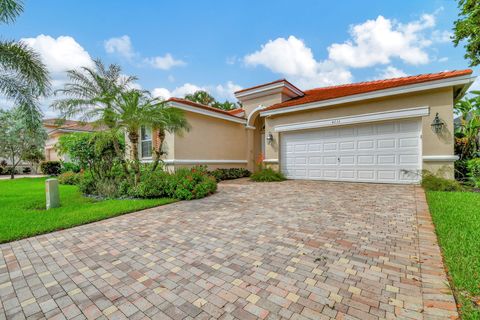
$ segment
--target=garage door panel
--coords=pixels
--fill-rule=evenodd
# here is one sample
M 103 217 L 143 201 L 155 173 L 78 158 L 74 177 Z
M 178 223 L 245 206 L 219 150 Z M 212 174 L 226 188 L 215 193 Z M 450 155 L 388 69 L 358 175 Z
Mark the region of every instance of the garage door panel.
M 421 162 L 420 142 L 421 122 L 417 119 L 394 121 L 386 123 L 364 124 L 353 126 L 329 128 L 281 134 L 281 163 L 282 169 L 288 178 L 299 179 L 313 179 L 397 183 L 407 183 L 418 182 Z

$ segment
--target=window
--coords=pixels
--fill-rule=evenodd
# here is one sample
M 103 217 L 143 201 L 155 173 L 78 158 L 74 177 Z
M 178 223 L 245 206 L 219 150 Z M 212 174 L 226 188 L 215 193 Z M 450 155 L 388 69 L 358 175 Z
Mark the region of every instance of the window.
M 141 131 L 140 141 L 141 145 L 140 149 L 141 157 L 144 158 L 148 158 L 152 157 L 152 133 L 151 128 L 147 128 L 142 126 Z

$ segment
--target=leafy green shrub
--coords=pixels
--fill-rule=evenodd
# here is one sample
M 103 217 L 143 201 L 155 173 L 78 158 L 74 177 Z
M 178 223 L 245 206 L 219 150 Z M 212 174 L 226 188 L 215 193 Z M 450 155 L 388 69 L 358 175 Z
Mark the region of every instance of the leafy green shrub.
M 32 171 L 30 167 L 25 167 L 22 169 L 22 173 L 27 174 L 31 173 L 31 171 Z
M 187 200 L 203 198 L 204 197 L 215 192 L 217 188 L 217 183 L 215 178 L 209 175 L 205 167 L 198 166 L 191 168 L 183 168 L 179 169 L 173 174 L 168 175 L 166 180 L 165 187 L 166 195 L 170 197 L 182 200 Z
M 251 173 L 250 171 L 244 168 L 220 168 L 209 172 L 209 174 L 213 176 L 216 180 L 217 182 L 225 180 L 237 179 L 239 178 L 248 177 L 252 174 Z
M 468 169 L 467 164 L 468 160 L 458 160 L 454 162 L 454 167 L 455 179 L 458 181 L 464 181 L 468 179 Z
M 159 198 L 167 196 L 165 188 L 169 174 L 161 170 L 157 170 L 154 172 L 150 172 L 150 171 L 142 173 L 141 182 L 136 186 L 131 188 L 129 192 L 130 196 L 141 198 Z
M 85 172 L 80 178 L 79 181 L 78 186 L 81 193 L 88 195 L 97 194 L 96 192 L 96 188 L 95 181 L 91 174 L 89 172 Z
M 72 162 L 62 162 L 61 165 L 61 171 L 62 173 L 69 172 L 78 173 L 82 170 L 81 169 L 79 165 Z
M 470 179 L 476 187 L 480 187 L 480 158 L 476 158 L 468 161 L 467 164 L 468 171 L 468 175 Z
M 250 178 L 254 181 L 259 182 L 275 182 L 282 181 L 286 180 L 286 178 L 281 172 L 273 170 L 274 169 L 268 168 L 264 168 L 252 174 Z
M 0 167 L 0 175 L 1 175 L 4 173 L 4 169 L 1 165 Z
M 60 184 L 69 185 L 78 185 L 80 181 L 81 177 L 81 175 L 82 174 L 73 172 L 69 171 L 71 172 L 65 172 L 61 174 L 58 176 L 58 180 Z
M 459 182 L 452 180 L 439 177 L 429 172 L 425 172 L 422 177 L 422 181 L 421 184 L 423 188 L 427 191 L 462 191 L 463 189 Z
M 61 163 L 58 161 L 45 161 L 40 164 L 40 169 L 43 174 L 50 175 L 59 175 L 61 172 Z
M 19 174 L 18 169 L 14 169 L 10 166 L 8 166 L 4 168 L 4 170 L 3 174 L 8 175 L 10 175 L 12 172 L 13 170 L 14 174 L 18 174 L 18 172 Z

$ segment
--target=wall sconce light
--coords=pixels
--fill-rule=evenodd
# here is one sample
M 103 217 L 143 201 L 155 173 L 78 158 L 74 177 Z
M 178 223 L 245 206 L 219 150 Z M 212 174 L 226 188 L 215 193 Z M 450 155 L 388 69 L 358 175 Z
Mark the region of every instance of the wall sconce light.
M 438 134 L 442 131 L 445 124 L 440 118 L 438 112 L 437 112 L 433 121 L 431 125 L 432 130 L 437 134 Z
M 274 139 L 272 133 L 269 132 L 267 136 L 266 137 L 267 143 L 270 144 L 272 143 Z

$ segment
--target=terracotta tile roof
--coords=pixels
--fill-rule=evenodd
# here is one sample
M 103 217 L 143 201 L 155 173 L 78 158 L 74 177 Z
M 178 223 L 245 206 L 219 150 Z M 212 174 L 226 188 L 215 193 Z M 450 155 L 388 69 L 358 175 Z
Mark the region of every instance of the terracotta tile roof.
M 460 76 L 472 74 L 473 70 L 469 69 L 458 70 L 412 76 L 373 81 L 356 83 L 334 86 L 312 89 L 304 91 L 305 95 L 301 97 L 295 98 L 271 106 L 265 109 L 270 110 L 293 106 L 309 103 L 344 97 L 353 95 L 398 87 L 432 81 L 445 79 Z
M 202 109 L 219 113 L 233 117 L 243 119 L 243 117 L 237 116 L 236 115 L 224 110 L 205 105 L 193 102 L 185 99 L 171 97 L 173 98 L 168 99 L 167 102 L 175 102 L 179 103 L 184 104 Z
M 258 85 L 240 90 L 234 92 L 234 94 L 245 92 L 250 90 L 259 88 L 270 85 L 282 82 L 285 82 L 296 89 L 301 92 L 303 90 L 301 90 L 287 80 L 285 79 L 279 79 L 277 80 L 259 85 Z
M 235 108 L 237 109 L 228 110 L 227 112 L 233 115 L 236 115 L 240 113 L 245 112 L 245 110 L 241 108 Z
M 84 122 L 72 120 L 66 120 L 55 118 L 51 119 L 45 119 L 43 122 L 44 126 L 49 127 L 55 130 L 64 130 L 81 131 L 90 132 L 97 131 L 101 131 L 105 129 L 105 127 L 92 122 Z

